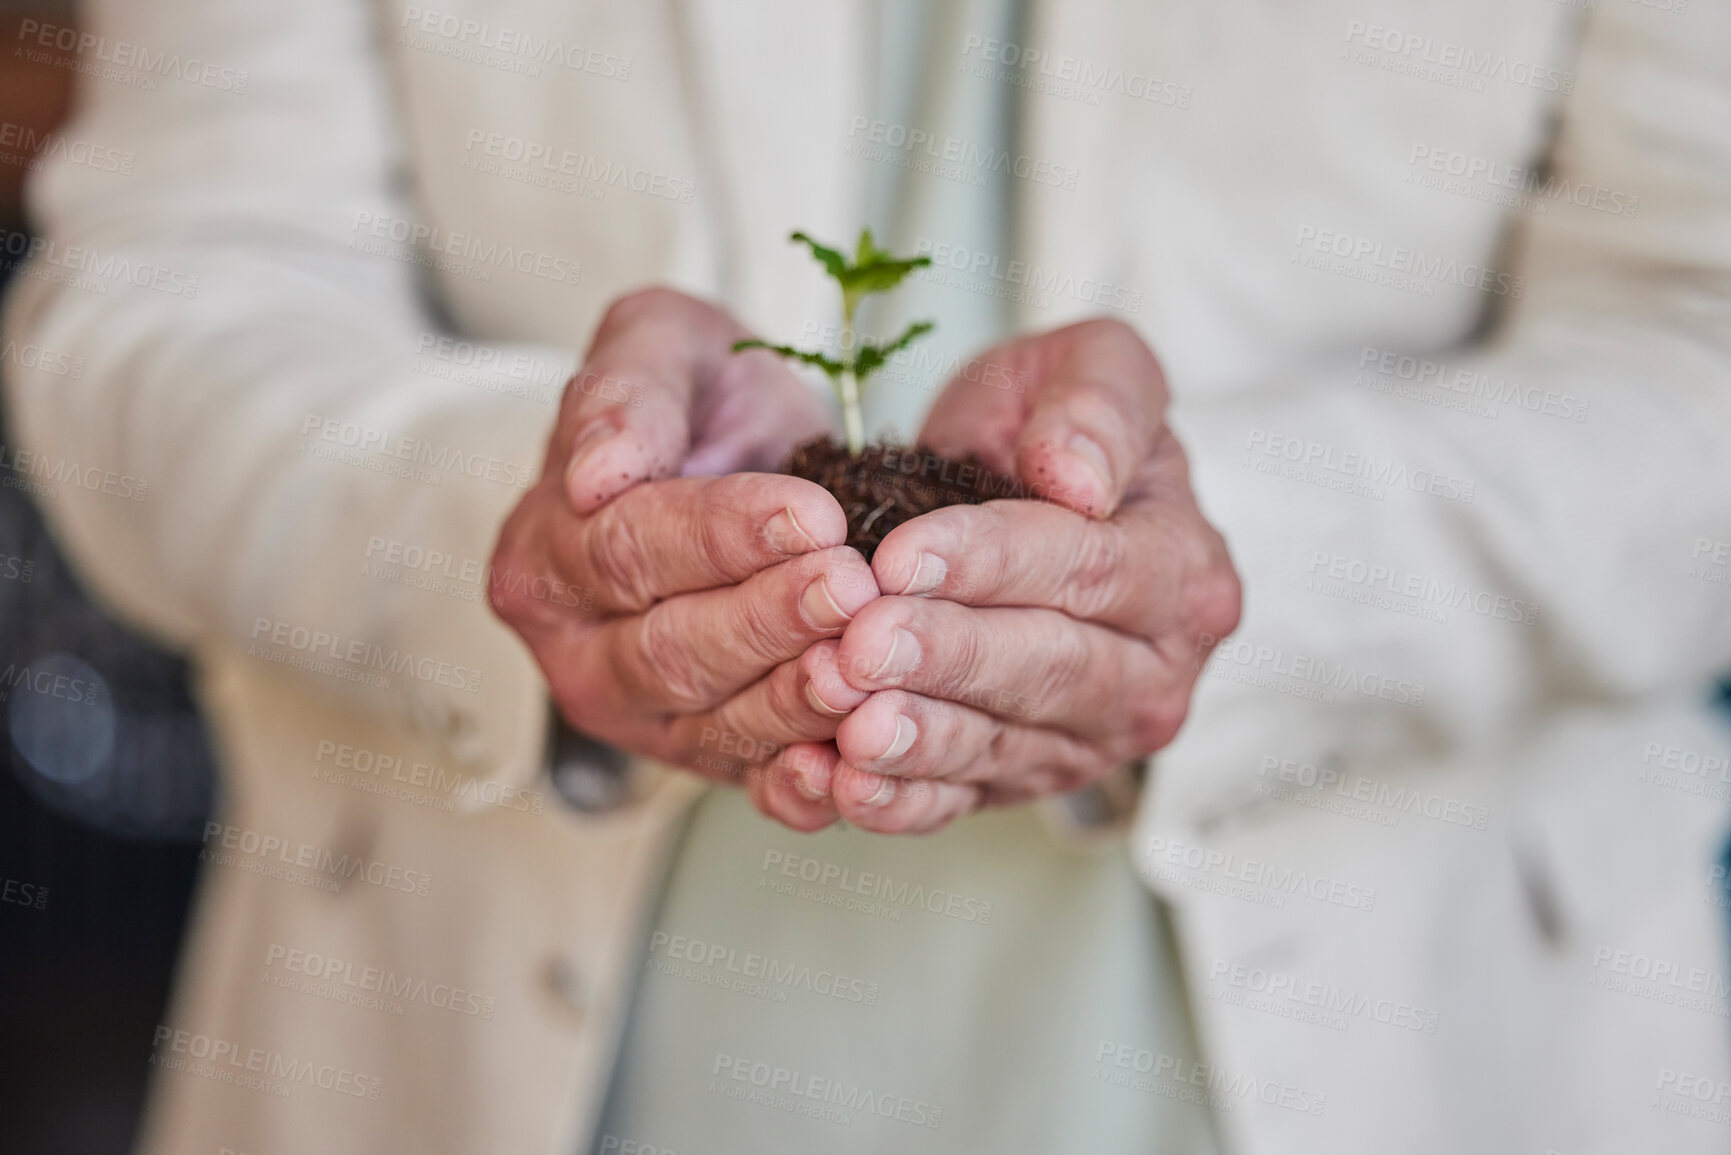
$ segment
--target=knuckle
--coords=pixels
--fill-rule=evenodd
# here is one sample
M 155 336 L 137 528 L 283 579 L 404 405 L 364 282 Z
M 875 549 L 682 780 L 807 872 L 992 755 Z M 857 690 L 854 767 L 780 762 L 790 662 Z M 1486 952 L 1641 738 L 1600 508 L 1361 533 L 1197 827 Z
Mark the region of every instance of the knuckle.
M 1142 340 L 1139 333 L 1130 325 L 1118 317 L 1094 317 L 1079 323 L 1087 335 L 1098 339 L 1141 344 Z
M 1141 698 L 1130 713 L 1130 738 L 1133 744 L 1132 756 L 1141 756 L 1162 749 L 1175 738 L 1187 716 L 1190 696 L 1186 689 L 1146 695 Z
M 1211 540 L 1207 552 L 1208 556 L 1193 579 L 1188 616 L 1193 630 L 1200 635 L 1218 640 L 1227 636 L 1237 628 L 1242 615 L 1243 593 L 1241 580 L 1218 534 L 1210 533 Z
M 776 740 L 802 741 L 833 737 L 838 724 L 836 720 L 816 715 L 797 687 L 798 677 L 786 676 L 779 670 L 768 679 L 766 687 L 768 729 Z
M 881 650 L 887 647 L 889 635 L 895 626 L 904 624 L 902 612 L 896 603 L 897 599 L 880 599 L 869 603 L 845 628 L 836 649 L 836 670 L 847 685 L 858 691 L 870 691 L 878 688 L 873 682 L 873 674 L 881 663 Z
M 715 570 L 730 581 L 742 580 L 753 572 L 753 556 L 759 543 L 741 523 L 741 510 L 746 507 L 745 494 L 737 490 L 727 477 L 705 485 L 699 496 L 696 522 L 698 531 L 697 549 Z
M 1083 526 L 1065 585 L 1063 603 L 1072 615 L 1090 620 L 1104 616 L 1117 601 L 1127 560 L 1127 545 L 1123 528 L 1108 522 Z
M 598 346 L 630 329 L 647 313 L 652 313 L 684 301 L 683 295 L 665 286 L 650 286 L 626 293 L 614 299 L 606 309 L 597 330 L 594 344 Z
M 1037 703 L 1045 703 L 1067 696 L 1074 696 L 1087 682 L 1090 672 L 1105 668 L 1085 632 L 1077 627 L 1059 629 L 1036 683 Z
M 938 666 L 934 674 L 940 695 L 954 701 L 966 701 L 983 697 L 990 698 L 992 692 L 1001 687 L 988 685 L 985 671 L 989 668 L 985 641 L 977 630 L 959 619 L 957 628 L 945 630 L 945 644 L 940 651 Z M 932 630 L 915 630 L 922 636 L 930 637 Z M 936 647 L 927 645 L 927 653 Z
M 1016 788 L 1024 801 L 1070 792 L 1088 785 L 1099 776 L 1099 767 L 1075 758 L 1055 756 L 1037 765 L 1024 775 Z
M 685 632 L 675 629 L 669 615 L 652 612 L 640 618 L 640 627 L 632 633 L 635 650 L 631 664 L 641 672 L 641 679 L 656 690 L 677 712 L 688 713 L 707 708 L 715 703 L 712 679 L 697 657 Z
M 642 612 L 654 604 L 653 585 L 650 579 L 648 555 L 637 526 L 620 512 L 618 503 L 609 503 L 596 513 L 592 522 L 592 552 L 597 574 L 619 603 L 632 612 Z
M 1190 633 L 1215 643 L 1238 628 L 1239 617 L 1245 609 L 1245 588 L 1226 548 L 1226 540 L 1204 522 L 1199 531 L 1189 536 L 1189 563 L 1184 574 L 1184 598 L 1181 605 L 1185 624 Z
M 1016 527 L 1003 506 L 985 505 L 956 518 L 962 531 L 958 534 L 960 548 L 954 551 L 960 559 L 961 581 L 951 576 L 951 582 L 957 584 L 957 596 L 983 597 L 1005 589 L 1021 566 L 1025 565 L 1026 539 L 1016 533 Z

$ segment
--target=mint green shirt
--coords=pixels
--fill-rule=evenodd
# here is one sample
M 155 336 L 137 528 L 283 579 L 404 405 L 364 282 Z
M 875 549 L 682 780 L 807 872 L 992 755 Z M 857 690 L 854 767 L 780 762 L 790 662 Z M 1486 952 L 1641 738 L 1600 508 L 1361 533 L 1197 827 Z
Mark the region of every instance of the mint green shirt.
M 1216 1148 L 1207 1094 L 1187 1079 L 1198 1068 L 1165 911 L 1135 876 L 1123 847 L 1088 851 L 1058 844 L 1029 809 L 982 813 L 929 838 L 890 838 L 842 828 L 801 836 L 760 817 L 740 791 L 715 790 L 698 806 L 675 858 L 649 942 L 613 1083 L 592 1150 L 603 1155 L 865 1155 L 1213 1152 Z M 881 6 L 879 117 L 1003 150 L 1013 139 L 1016 88 L 960 69 L 965 35 L 1017 40 L 1016 0 L 968 0 L 932 5 L 887 0 Z M 887 333 L 920 316 L 942 319 L 918 371 L 884 372 L 866 399 L 867 433 L 911 439 L 943 382 L 943 367 L 1006 335 L 1009 316 L 1001 300 L 917 277 L 861 319 L 867 332 Z M 1009 252 L 1013 190 L 1002 183 L 969 184 L 864 161 L 869 223 L 898 252 L 934 242 L 998 255 Z

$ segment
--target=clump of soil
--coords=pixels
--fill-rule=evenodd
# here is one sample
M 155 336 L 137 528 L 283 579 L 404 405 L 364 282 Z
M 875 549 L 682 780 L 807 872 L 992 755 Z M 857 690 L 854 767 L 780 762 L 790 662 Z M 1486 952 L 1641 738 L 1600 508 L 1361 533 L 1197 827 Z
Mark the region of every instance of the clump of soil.
M 1026 496 L 1026 486 L 992 470 L 972 454 L 958 460 L 942 456 L 926 448 L 879 444 L 868 445 L 857 458 L 831 438 L 823 437 L 804 442 L 794 449 L 784 471 L 823 486 L 835 496 L 846 514 L 848 526 L 847 544 L 858 549 L 869 563 L 882 540 L 896 527 L 917 516 L 947 506 Z

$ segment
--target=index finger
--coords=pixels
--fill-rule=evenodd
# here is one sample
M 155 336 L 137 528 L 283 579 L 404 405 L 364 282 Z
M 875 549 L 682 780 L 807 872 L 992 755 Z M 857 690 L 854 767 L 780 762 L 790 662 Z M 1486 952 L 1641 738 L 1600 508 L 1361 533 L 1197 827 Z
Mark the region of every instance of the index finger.
M 977 506 L 950 506 L 910 520 L 887 535 L 872 558 L 880 590 L 889 595 L 934 596 L 972 606 L 1046 607 L 1146 638 L 1153 638 L 1189 620 L 1211 629 L 1226 604 L 1238 597 L 1223 538 L 1206 523 L 1190 494 L 1184 461 L 1175 440 L 1168 435 L 1141 469 L 1131 499 L 1109 520 L 1093 520 L 1050 504 L 1026 501 L 996 501 Z
M 1129 325 L 1109 320 L 1089 320 L 1049 332 L 1018 339 L 982 355 L 940 395 L 921 434 L 921 442 L 948 456 L 976 453 L 992 467 L 1011 473 L 1061 504 L 1093 517 L 1108 517 L 1116 509 L 1161 432 L 1168 393 L 1162 371 L 1151 350 Z M 1002 380 L 1024 385 L 1021 391 L 1001 387 Z
M 836 498 L 814 482 L 779 474 L 735 474 L 712 478 L 681 478 L 636 485 L 588 517 L 571 520 L 569 529 L 554 534 L 553 559 L 573 587 L 591 595 L 595 606 L 607 614 L 636 614 L 673 595 L 737 584 L 763 569 L 793 557 L 845 544 L 846 518 Z
M 740 324 L 716 306 L 669 289 L 654 288 L 632 293 L 613 303 L 602 320 L 580 370 L 567 385 L 548 460 L 562 469 L 565 494 L 577 512 L 588 513 L 639 481 L 675 475 L 690 449 L 694 390 L 727 363 L 733 342 L 748 334 Z

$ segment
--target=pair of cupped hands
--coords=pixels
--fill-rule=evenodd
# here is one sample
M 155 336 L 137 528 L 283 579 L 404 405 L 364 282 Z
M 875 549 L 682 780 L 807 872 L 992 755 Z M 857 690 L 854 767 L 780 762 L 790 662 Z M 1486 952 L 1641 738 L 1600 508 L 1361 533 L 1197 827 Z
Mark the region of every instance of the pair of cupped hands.
M 845 516 L 835 497 L 814 483 L 774 472 L 794 444 L 832 428 L 817 394 L 771 353 L 731 351 L 748 330 L 717 306 L 665 288 L 621 297 L 608 309 L 579 372 L 566 389 L 541 476 L 503 526 L 492 573 L 537 579 L 492 583 L 492 606 L 528 643 L 566 720 L 579 731 L 620 748 L 745 786 L 763 814 L 804 832 L 837 820 L 882 833 L 933 831 L 982 806 L 1014 804 L 1076 789 L 1166 745 L 1181 726 L 1207 648 L 1237 625 L 1241 589 L 1225 545 L 1194 502 L 1183 451 L 1163 421 L 1168 395 L 1157 359 L 1130 327 L 1103 319 L 1018 338 L 983 353 L 943 389 L 917 441 L 942 456 L 975 455 L 1040 498 L 944 508 L 903 523 L 882 541 L 871 564 L 845 544 Z M 553 588 L 581 596 L 533 596 Z

